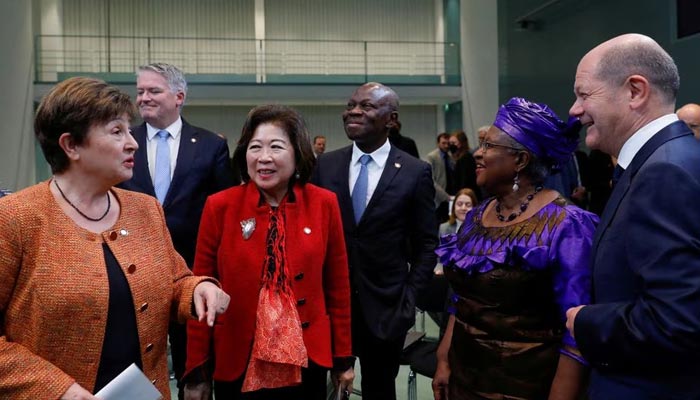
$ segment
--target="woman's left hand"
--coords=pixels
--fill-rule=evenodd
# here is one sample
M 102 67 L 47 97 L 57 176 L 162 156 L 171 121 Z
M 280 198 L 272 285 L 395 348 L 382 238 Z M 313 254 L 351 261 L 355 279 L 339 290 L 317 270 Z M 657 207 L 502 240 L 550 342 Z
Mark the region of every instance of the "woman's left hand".
M 213 327 L 216 315 L 224 313 L 227 309 L 231 297 L 211 282 L 205 281 L 198 284 L 195 288 L 193 297 L 194 297 L 195 310 L 199 321 L 203 321 L 206 316 L 207 326 Z
M 354 368 L 350 367 L 349 369 L 343 372 L 333 372 L 332 377 L 333 381 L 336 386 L 336 388 L 340 387 L 340 390 L 344 390 L 348 395 L 352 392 L 353 388 L 354 374 Z

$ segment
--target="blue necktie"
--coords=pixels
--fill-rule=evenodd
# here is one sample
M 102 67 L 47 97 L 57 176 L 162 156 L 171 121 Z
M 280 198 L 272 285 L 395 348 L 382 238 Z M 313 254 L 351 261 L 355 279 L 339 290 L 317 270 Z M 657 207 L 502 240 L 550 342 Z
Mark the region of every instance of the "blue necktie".
M 365 154 L 360 157 L 359 161 L 361 164 L 360 171 L 354 186 L 352 196 L 352 201 L 355 219 L 358 224 L 366 207 L 368 184 L 368 172 L 367 165 L 372 159 L 370 155 Z
M 168 143 L 169 132 L 165 130 L 160 130 L 157 134 L 157 144 L 155 166 L 155 176 L 154 185 L 156 196 L 160 203 L 163 204 L 168 191 L 171 179 L 170 174 L 170 151 Z

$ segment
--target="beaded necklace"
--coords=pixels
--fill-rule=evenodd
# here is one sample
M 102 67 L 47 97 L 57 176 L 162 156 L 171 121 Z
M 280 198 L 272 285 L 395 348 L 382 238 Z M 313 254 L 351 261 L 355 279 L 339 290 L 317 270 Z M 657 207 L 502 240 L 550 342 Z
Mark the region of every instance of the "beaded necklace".
M 526 200 L 521 203 L 518 211 L 512 213 L 507 217 L 501 214 L 501 205 L 499 197 L 496 200 L 496 204 L 495 208 L 497 217 L 499 221 L 504 222 L 510 222 L 519 217 L 522 213 L 526 211 L 528 207 L 530 202 L 538 192 L 539 192 L 544 188 L 541 186 L 537 186 L 533 193 L 527 195 Z

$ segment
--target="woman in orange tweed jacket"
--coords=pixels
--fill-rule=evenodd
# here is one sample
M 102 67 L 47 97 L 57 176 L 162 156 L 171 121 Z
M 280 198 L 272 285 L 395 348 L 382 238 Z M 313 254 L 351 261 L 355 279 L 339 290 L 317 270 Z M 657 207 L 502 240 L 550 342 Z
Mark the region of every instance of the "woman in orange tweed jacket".
M 339 207 L 334 193 L 307 183 L 315 161 L 303 119 L 296 111 L 284 106 L 259 106 L 249 113 L 234 155 L 246 183 L 210 196 L 203 211 L 194 266 L 194 273 L 218 277 L 225 291 L 232 294 L 231 306 L 211 329 L 194 321 L 188 322 L 188 345 L 186 373 L 186 399 L 208 399 L 213 378 L 216 399 L 325 399 L 327 369 L 332 369 L 335 382 L 343 390 L 351 390 L 354 360 L 351 356 L 350 297 L 348 266 Z
M 166 227 L 162 210 L 154 198 L 111 187 L 131 177 L 136 144 L 128 129 L 134 110 L 127 95 L 99 80 L 84 78 L 72 78 L 59 84 L 44 98 L 37 111 L 35 133 L 54 174 L 54 178 L 0 199 L 0 399 L 96 399 L 90 392 L 97 391 L 132 363 L 139 366 L 165 398 L 170 398 L 166 357 L 166 339 L 169 320 L 192 318 L 193 311 L 213 325 L 215 315 L 227 309 L 228 297 L 209 278 L 192 276 L 181 257 L 175 252 Z

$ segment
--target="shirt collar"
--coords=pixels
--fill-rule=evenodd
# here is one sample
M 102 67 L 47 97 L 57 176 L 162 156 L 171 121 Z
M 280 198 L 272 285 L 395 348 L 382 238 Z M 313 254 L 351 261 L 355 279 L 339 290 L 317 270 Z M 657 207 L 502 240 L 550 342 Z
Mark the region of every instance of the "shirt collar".
M 169 132 L 173 139 L 178 139 L 182 128 L 182 120 L 179 116 L 173 123 L 164 129 Z M 146 122 L 147 133 L 147 137 L 150 142 L 153 138 L 161 129 L 156 128 Z
M 623 144 L 618 157 L 618 163 L 622 168 L 627 169 L 631 163 L 634 157 L 647 141 L 651 139 L 655 134 L 668 125 L 678 120 L 677 114 L 668 114 L 651 121 L 636 132 Z
M 376 150 L 369 154 L 374 162 L 382 169 L 383 169 L 387 161 L 391 147 L 389 140 L 386 140 L 384 144 Z M 359 158 L 366 153 L 362 152 L 353 141 L 353 150 L 351 160 L 351 165 L 354 165 L 359 162 Z

